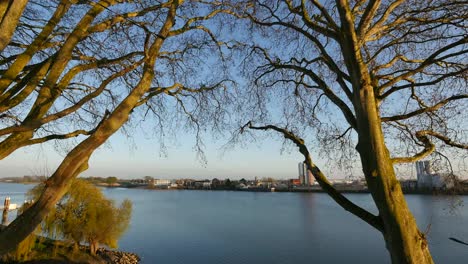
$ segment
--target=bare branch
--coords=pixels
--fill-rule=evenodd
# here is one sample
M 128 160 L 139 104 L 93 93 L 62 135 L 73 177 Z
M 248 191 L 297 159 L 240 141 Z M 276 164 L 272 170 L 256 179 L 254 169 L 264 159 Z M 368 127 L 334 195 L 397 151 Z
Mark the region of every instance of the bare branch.
M 386 117 L 382 117 L 382 121 L 385 122 L 402 120 L 411 118 L 419 115 L 425 113 L 432 112 L 436 111 L 449 103 L 457 100 L 466 99 L 468 98 L 467 94 L 463 95 L 457 95 L 449 97 L 441 101 L 440 101 L 432 106 L 419 109 L 406 114 L 397 115 L 393 116 Z
M 273 130 L 283 135 L 287 139 L 293 142 L 298 147 L 300 152 L 304 157 L 308 168 L 311 172 L 324 191 L 344 209 L 349 212 L 355 215 L 373 227 L 382 232 L 383 230 L 383 226 L 379 217 L 374 215 L 351 201 L 340 193 L 334 188 L 320 169 L 313 163 L 308 149 L 304 143 L 304 140 L 298 137 L 289 130 L 272 125 L 260 126 L 254 126 L 250 121 L 241 128 L 241 133 L 247 128 L 255 130 Z
M 412 163 L 422 159 L 426 157 L 435 151 L 436 147 L 430 140 L 428 136 L 432 136 L 437 138 L 442 141 L 447 145 L 458 148 L 468 150 L 468 145 L 452 141 L 450 138 L 434 131 L 428 130 L 424 130 L 416 132 L 415 136 L 418 141 L 423 144 L 424 148 L 423 150 L 416 154 L 411 157 L 396 157 L 391 159 L 394 164 L 399 163 Z

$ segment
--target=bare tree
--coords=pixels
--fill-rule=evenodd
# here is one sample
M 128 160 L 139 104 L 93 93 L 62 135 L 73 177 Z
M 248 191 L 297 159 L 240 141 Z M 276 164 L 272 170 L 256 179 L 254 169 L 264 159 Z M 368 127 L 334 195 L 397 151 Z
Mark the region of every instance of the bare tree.
M 144 55 L 141 50 L 131 50 L 123 44 L 119 51 L 115 45 L 115 33 L 120 17 L 110 16 L 107 20 L 95 21 L 96 17 L 115 3 L 105 1 L 96 3 L 86 11 L 86 5 L 65 1 L 47 3 L 31 1 L 26 8 L 10 44 L 2 52 L 0 83 L 0 117 L 2 121 L 0 149 L 0 158 L 4 158 L 19 148 L 56 139 L 65 139 L 82 135 L 89 135 L 98 123 L 100 114 L 93 110 L 96 106 L 95 98 L 102 94 L 111 83 L 142 64 Z M 66 118 L 78 122 L 77 126 L 66 125 L 67 129 L 60 129 L 59 123 Z M 86 121 L 85 113 L 93 113 L 92 121 Z M 81 18 L 75 14 L 80 12 L 85 12 Z M 109 41 L 114 47 L 104 44 Z M 132 12 L 119 15 L 124 17 Z M 97 86 L 96 79 L 102 81 Z M 143 9 L 138 12 L 149 11 Z M 38 12 L 42 17 L 37 17 Z
M 418 161 L 445 146 L 468 150 L 466 137 L 467 79 L 467 63 L 466 58 L 468 38 L 466 24 L 468 9 L 462 1 L 414 1 L 410 0 L 388 1 L 371 0 L 367 1 L 335 0 L 324 1 L 260 0 L 256 1 L 243 1 L 244 8 L 236 14 L 250 21 L 256 35 L 245 63 L 252 79 L 251 99 L 258 105 L 248 110 L 260 112 L 262 118 L 253 120 L 242 127 L 241 133 L 247 129 L 276 131 L 297 146 L 304 157 L 308 167 L 322 187 L 338 204 L 382 233 L 393 263 L 433 263 L 425 236 L 419 229 L 407 205 L 394 170 L 394 165 Z M 316 140 L 313 145 L 339 152 L 354 145 L 357 152 L 345 152 L 360 157 L 363 172 L 370 192 L 378 210 L 378 216 L 352 202 L 333 188 L 322 171 L 314 164 L 305 142 L 298 134 L 312 132 Z M 269 125 L 255 125 L 260 122 L 268 122 L 264 111 L 273 108 L 275 114 L 283 104 L 283 121 L 274 115 Z M 256 114 L 248 113 L 254 119 Z
M 220 102 L 227 94 L 222 72 L 214 69 L 217 74 L 201 80 L 197 76 L 189 77 L 207 70 L 201 63 L 210 64 L 199 55 L 214 52 L 223 53 L 224 43 L 217 40 L 205 22 L 228 12 L 216 4 L 212 5 L 201 1 L 170 0 L 165 2 L 145 1 L 120 1 L 104 0 L 97 2 L 79 1 L 73 5 L 70 1 L 58 1 L 49 20 L 28 16 L 31 12 L 25 11 L 25 20 L 36 20 L 45 23 L 37 29 L 33 23 L 24 23 L 17 27 L 17 34 L 30 34 L 33 44 L 19 44 L 19 51 L 13 47 L 7 48 L 0 83 L 2 95 L 8 98 L 0 104 L 7 113 L 1 117 L 11 119 L 13 123 L 1 130 L 5 137 L 0 144 L 1 158 L 20 147 L 56 139 L 63 139 L 80 135 L 86 135 L 67 155 L 52 175 L 47 179 L 43 193 L 34 204 L 0 233 L 0 255 L 13 250 L 42 220 L 68 190 L 72 179 L 88 168 L 88 161 L 93 152 L 128 121 L 131 115 L 139 112 L 145 115 L 152 112 L 159 122 L 177 116 L 195 128 L 198 140 L 202 124 L 209 122 L 215 125 L 223 118 Z M 39 1 L 30 9 L 54 6 L 53 2 L 47 3 Z M 74 126 L 79 130 L 60 134 L 55 132 Z M 12 99 L 25 93 L 17 105 L 12 106 Z

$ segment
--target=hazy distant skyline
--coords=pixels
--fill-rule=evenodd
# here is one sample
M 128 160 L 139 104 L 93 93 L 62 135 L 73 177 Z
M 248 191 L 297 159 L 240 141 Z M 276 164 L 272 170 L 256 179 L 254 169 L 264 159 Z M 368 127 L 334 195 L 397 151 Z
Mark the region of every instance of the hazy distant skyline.
M 115 176 L 121 178 L 137 178 L 145 176 L 150 176 L 162 178 L 184 178 L 188 177 L 197 179 L 218 177 L 235 179 L 259 177 L 290 178 L 297 177 L 297 163 L 303 160 L 301 155 L 295 151 L 280 153 L 281 143 L 270 139 L 255 143 L 248 148 L 239 147 L 225 151 L 221 149 L 223 139 L 216 142 L 205 138 L 205 152 L 207 160 L 206 164 L 197 159 L 197 155 L 193 148 L 195 142 L 193 136 L 183 135 L 175 141 L 170 140 L 166 141 L 167 156 L 161 155 L 158 139 L 146 137 L 137 133 L 130 138 L 118 133 L 111 138 L 108 144 L 95 152 L 89 162 L 90 167 L 81 176 Z M 47 174 L 52 174 L 63 158 L 49 143 L 43 145 L 24 148 L 17 151 L 2 161 L 0 177 Z

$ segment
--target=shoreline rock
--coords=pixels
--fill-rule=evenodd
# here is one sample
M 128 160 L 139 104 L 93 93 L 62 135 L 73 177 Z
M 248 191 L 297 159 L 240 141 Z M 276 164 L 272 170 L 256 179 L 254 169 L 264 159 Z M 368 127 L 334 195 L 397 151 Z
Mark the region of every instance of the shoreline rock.
M 141 259 L 138 255 L 134 253 L 116 250 L 112 250 L 104 248 L 97 248 L 96 256 L 92 256 L 88 254 L 86 260 L 82 258 L 75 259 L 71 256 L 67 256 L 63 255 L 59 258 L 43 258 L 41 257 L 37 259 L 33 258 L 25 261 L 17 261 L 10 259 L 2 259 L 0 256 L 0 263 L 13 264 L 138 264 Z M 82 252 L 88 252 L 89 248 L 86 246 L 80 246 L 79 249 Z
M 97 255 L 99 256 L 105 261 L 110 264 L 138 264 L 141 259 L 138 255 L 134 253 L 115 250 L 110 250 L 103 248 L 99 248 L 97 251 Z

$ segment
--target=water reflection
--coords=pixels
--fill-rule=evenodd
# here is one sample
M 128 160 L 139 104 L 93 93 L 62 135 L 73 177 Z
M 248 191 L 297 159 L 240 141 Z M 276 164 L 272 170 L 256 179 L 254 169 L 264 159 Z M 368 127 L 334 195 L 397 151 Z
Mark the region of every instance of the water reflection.
M 299 224 L 304 227 L 304 232 L 308 234 L 309 235 L 313 234 L 314 227 L 316 220 L 315 222 L 316 213 L 317 215 L 317 210 L 315 200 L 316 196 L 308 194 L 303 194 L 299 196 L 300 210 L 302 217 L 297 220 L 299 221 L 303 221 Z
M 143 257 L 143 263 L 164 263 L 168 264 L 189 263 L 218 264 L 243 264 L 266 263 L 276 264 L 291 263 L 299 264 L 322 263 L 391 263 L 381 235 L 366 223 L 342 209 L 327 194 L 313 193 L 260 193 L 217 191 L 154 191 L 130 189 L 104 189 L 107 196 L 120 201 L 129 197 L 134 203 L 134 213 L 129 230 L 119 242 L 121 249 L 135 252 Z M 468 241 L 468 211 L 462 206 L 455 215 L 448 213 L 449 202 L 446 198 L 415 195 L 408 195 L 407 200 L 422 230 L 430 223 L 429 244 L 436 263 L 465 264 L 468 259 L 468 247 L 447 239 L 453 237 L 464 241 Z M 377 212 L 369 194 L 348 194 L 348 199 L 373 212 Z M 19 192 L 20 200 L 24 200 L 24 194 L 31 186 L 8 184 L 0 184 L 0 192 Z M 462 199 L 465 203 L 467 198 L 463 195 Z

